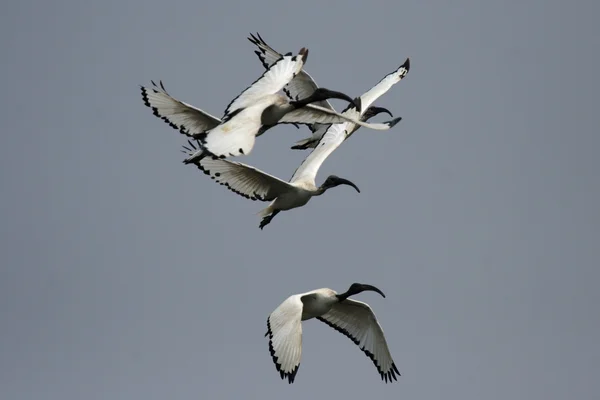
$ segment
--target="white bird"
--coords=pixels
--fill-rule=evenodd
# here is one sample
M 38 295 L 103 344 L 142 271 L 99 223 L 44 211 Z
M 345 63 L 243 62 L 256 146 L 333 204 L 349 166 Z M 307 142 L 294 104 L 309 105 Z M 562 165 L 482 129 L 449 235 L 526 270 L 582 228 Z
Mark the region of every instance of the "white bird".
M 252 200 L 271 201 L 270 205 L 257 214 L 263 218 L 259 225 L 261 230 L 280 212 L 303 206 L 314 196 L 319 196 L 329 189 L 343 184 L 352 186 L 359 193 L 359 188 L 349 180 L 330 175 L 320 187 L 316 186 L 315 180 L 318 170 L 327 157 L 342 143 L 346 135 L 344 124 L 334 124 L 328 130 L 317 149 L 313 150 L 296 170 L 290 181 L 286 182 L 280 179 L 248 165 L 215 157 L 208 157 L 192 161 L 198 168 L 217 182 L 238 194 Z M 192 142 L 188 141 L 192 148 L 184 147 L 188 154 L 195 154 L 197 149 Z M 396 118 L 388 123 L 393 127 L 402 118 Z
M 289 297 L 270 314 L 267 320 L 267 333 L 264 335 L 269 337 L 269 350 L 282 379 L 287 378 L 290 384 L 294 381 L 301 361 L 302 343 L 302 326 L 301 321 L 316 318 L 350 338 L 372 360 L 383 380 L 387 383 L 397 379 L 400 374 L 392 358 L 382 329 L 375 315 L 368 304 L 347 298 L 364 291 L 374 291 L 386 297 L 378 288 L 367 284 L 353 283 L 347 292 L 339 294 L 328 288 L 317 289 L 306 293 L 293 295 Z
M 223 118 L 219 119 L 203 111 L 169 96 L 161 82 L 160 89 L 155 83 L 153 88 L 140 87 L 144 104 L 152 109 L 154 114 L 182 133 L 199 140 L 202 148 L 183 162 L 188 163 L 209 155 L 221 157 L 237 156 L 250 153 L 254 145 L 255 138 L 278 123 L 307 124 L 318 122 L 328 123 L 350 121 L 372 129 L 385 130 L 390 128 L 388 123 L 368 124 L 353 119 L 326 108 L 320 107 L 309 103 L 330 98 L 336 98 L 354 102 L 350 97 L 342 93 L 322 88 L 314 91 L 308 96 L 301 99 L 290 101 L 284 96 L 277 94 L 302 68 L 309 52 L 303 48 L 296 57 L 289 53 L 280 57 L 266 70 L 264 74 L 230 103 L 225 111 Z M 360 109 L 360 103 L 355 105 Z
M 350 107 L 341 113 L 355 119 L 360 119 L 361 113 L 368 113 L 372 103 L 387 92 L 392 86 L 402 80 L 408 74 L 410 67 L 410 60 L 408 57 L 405 62 L 394 71 L 388 74 L 373 87 L 360 97 L 361 103 L 361 112 L 357 113 L 356 108 L 352 109 Z M 307 96 L 318 88 L 318 86 L 314 79 L 303 69 L 283 88 L 284 93 L 292 100 L 296 100 Z M 249 41 L 259 48 L 255 52 L 259 58 L 264 67 L 268 69 L 271 65 L 281 57 L 281 54 L 268 45 L 261 36 L 257 32 L 256 36 L 250 33 Z M 292 149 L 302 149 L 315 148 L 323 136 L 330 125 L 328 124 L 315 123 L 308 126 L 312 133 L 311 137 L 296 142 Z M 346 129 L 347 133 L 345 139 L 349 138 L 354 132 L 360 129 L 360 125 L 347 123 Z M 315 104 L 321 107 L 336 111 L 330 102 L 325 99 Z

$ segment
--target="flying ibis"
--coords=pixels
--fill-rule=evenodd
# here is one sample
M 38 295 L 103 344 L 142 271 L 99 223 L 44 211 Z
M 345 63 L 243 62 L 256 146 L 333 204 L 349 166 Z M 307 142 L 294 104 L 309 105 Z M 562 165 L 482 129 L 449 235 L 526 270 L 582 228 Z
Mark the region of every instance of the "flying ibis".
M 291 100 L 277 93 L 302 69 L 309 51 L 303 47 L 295 57 L 290 53 L 279 57 L 256 81 L 228 104 L 223 117 L 219 119 L 201 110 L 170 96 L 160 81 L 160 87 L 153 82 L 153 87 L 141 87 L 142 97 L 145 105 L 152 109 L 154 115 L 162 119 L 171 126 L 182 133 L 199 141 L 200 149 L 185 160 L 186 164 L 210 155 L 222 158 L 249 154 L 254 146 L 255 138 L 279 123 L 300 124 L 352 122 L 375 130 L 386 130 L 390 128 L 389 123 L 368 124 L 311 103 L 333 98 L 342 99 L 354 104 L 360 110 L 360 100 L 355 100 L 342 93 L 323 88 L 316 89 L 301 99 Z
M 369 109 L 372 103 L 387 92 L 392 86 L 402 80 L 408 74 L 410 67 L 410 60 L 408 57 L 405 62 L 394 71 L 388 74 L 383 78 L 372 88 L 360 96 L 361 104 L 361 111 L 351 105 L 341 113 L 355 119 L 361 119 L 360 116 L 364 113 L 369 113 Z M 318 88 L 318 86 L 314 79 L 303 69 L 287 84 L 283 88 L 284 93 L 292 100 L 296 100 L 307 96 Z M 258 33 L 256 35 L 250 34 L 248 40 L 258 48 L 255 52 L 264 67 L 268 69 L 275 62 L 281 57 L 281 54 L 268 45 Z M 292 149 L 306 149 L 316 147 L 319 141 L 324 135 L 330 124 L 315 123 L 308 125 L 312 133 L 311 137 L 296 142 Z M 347 122 L 346 131 L 346 140 L 362 126 Z M 313 104 L 324 108 L 335 110 L 331 103 L 325 99 Z
M 321 186 L 317 187 L 315 181 L 316 175 L 321 165 L 325 160 L 344 140 L 346 136 L 345 124 L 333 124 L 322 139 L 319 146 L 310 153 L 296 170 L 290 181 L 286 182 L 272 175 L 245 164 L 219 158 L 215 156 L 194 160 L 193 163 L 202 171 L 216 182 L 226 187 L 235 193 L 252 200 L 271 201 L 270 205 L 257 214 L 263 218 L 258 226 L 262 229 L 280 212 L 303 206 L 314 196 L 320 196 L 329 189 L 341 185 L 350 185 L 359 193 L 359 188 L 352 182 L 334 175 L 327 177 Z M 193 156 L 198 150 L 191 141 L 188 141 L 191 147 L 184 147 L 186 153 Z M 393 126 L 402 119 L 399 117 L 387 123 Z M 378 108 L 377 112 L 390 112 L 383 108 Z M 366 116 L 373 116 L 376 111 L 374 111 Z
M 267 320 L 267 333 L 270 353 L 282 379 L 287 379 L 289 383 L 293 383 L 300 365 L 302 348 L 302 321 L 316 318 L 348 337 L 372 360 L 382 379 L 387 383 L 397 379 L 400 374 L 392 358 L 382 329 L 375 315 L 368 304 L 347 298 L 365 291 L 374 291 L 385 297 L 379 289 L 371 285 L 355 283 L 346 292 L 338 294 L 333 290 L 324 288 L 290 296 L 271 313 Z

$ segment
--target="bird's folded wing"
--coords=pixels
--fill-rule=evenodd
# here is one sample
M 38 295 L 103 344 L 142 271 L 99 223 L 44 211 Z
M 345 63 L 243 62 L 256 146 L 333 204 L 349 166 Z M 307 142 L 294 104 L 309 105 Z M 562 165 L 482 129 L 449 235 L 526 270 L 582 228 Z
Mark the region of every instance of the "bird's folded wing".
M 242 196 L 252 200 L 271 201 L 278 197 L 280 194 L 286 192 L 291 187 L 288 183 L 248 165 L 214 157 L 209 156 L 197 161 L 192 162 L 202 171 L 218 183 L 225 186 L 230 190 Z
M 310 182 L 314 182 L 315 178 L 320 167 L 327 157 L 345 140 L 347 132 L 346 128 L 350 124 L 346 123 L 330 125 L 325 134 L 321 139 L 317 147 L 307 156 L 296 170 L 290 181 L 291 183 L 304 180 Z
M 407 58 L 405 62 L 396 70 L 388 74 L 383 78 L 373 87 L 362 95 L 361 100 L 363 112 L 378 98 L 384 94 L 394 85 L 402 80 L 407 74 L 410 68 L 410 59 Z
M 347 299 L 342 302 L 335 304 L 330 311 L 322 316 L 317 318 L 346 336 L 359 346 L 364 353 L 373 361 L 383 380 L 388 381 L 396 380 L 400 374 L 393 360 L 387 345 L 382 328 L 370 307 L 365 303 L 351 299 Z
M 247 107 L 265 95 L 274 94 L 278 92 L 300 72 L 306 58 L 307 50 L 304 53 L 293 56 L 289 53 L 281 57 L 264 72 L 256 81 L 233 100 L 231 102 L 226 109 L 224 115 L 224 119 L 230 114 L 237 110 Z
M 267 320 L 267 335 L 269 338 L 269 350 L 277 369 L 280 373 L 282 379 L 288 378 L 289 384 L 293 382 L 299 367 L 301 359 L 302 345 L 302 331 L 301 320 L 303 308 L 303 304 L 300 295 L 293 295 L 287 299 L 271 313 Z
M 220 124 L 221 120 L 201 110 L 170 96 L 165 89 L 161 81 L 159 86 L 152 81 L 153 87 L 147 87 L 141 86 L 142 97 L 145 105 L 152 109 L 154 115 L 165 121 L 169 125 L 183 134 L 192 137 L 196 134 L 199 134 L 211 129 Z
M 363 122 L 351 117 L 339 113 L 329 109 L 312 104 L 308 104 L 284 115 L 278 122 L 281 123 L 288 123 L 311 124 L 316 123 L 331 124 L 335 124 L 347 122 L 351 122 L 360 126 L 376 130 L 387 130 L 396 125 L 401 119 L 400 117 L 392 120 L 381 123 L 371 123 Z
M 311 96 L 318 86 L 314 79 L 303 69 L 282 89 L 290 100 L 296 101 Z M 275 50 L 264 41 L 258 33 L 255 35 L 251 34 L 248 40 L 259 48 L 255 52 L 265 68 L 268 68 L 281 57 L 280 53 Z M 317 105 L 333 110 L 335 110 L 328 100 L 324 100 L 313 103 Z M 323 127 L 320 123 L 308 126 L 314 132 Z

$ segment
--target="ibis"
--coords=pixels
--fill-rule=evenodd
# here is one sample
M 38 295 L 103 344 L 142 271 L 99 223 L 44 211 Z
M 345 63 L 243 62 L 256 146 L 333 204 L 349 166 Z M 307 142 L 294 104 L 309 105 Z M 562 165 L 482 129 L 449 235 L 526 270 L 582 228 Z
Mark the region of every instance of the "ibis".
M 332 124 L 320 142 L 319 146 L 310 153 L 296 170 L 288 183 L 272 175 L 245 164 L 212 156 L 192 161 L 196 166 L 215 181 L 237 194 L 252 200 L 271 201 L 268 207 L 257 213 L 262 219 L 259 225 L 261 231 L 279 212 L 303 206 L 313 197 L 321 195 L 331 188 L 341 185 L 348 185 L 360 192 L 359 188 L 352 182 L 334 175 L 327 177 L 321 186 L 316 186 L 315 180 L 318 170 L 327 157 L 344 141 L 346 135 L 345 124 Z M 184 146 L 184 152 L 192 156 L 198 150 L 191 141 L 187 141 L 191 147 Z M 402 119 L 398 117 L 388 123 L 392 126 Z M 381 112 L 390 112 L 383 108 L 377 108 Z
M 271 313 L 267 320 L 267 334 L 269 342 L 269 350 L 276 367 L 282 379 L 287 379 L 289 383 L 293 383 L 300 365 L 302 349 L 302 321 L 316 318 L 348 337 L 372 360 L 382 379 L 387 383 L 397 379 L 400 374 L 392 358 L 382 329 L 374 313 L 368 304 L 348 298 L 364 291 L 374 291 L 385 297 L 384 293 L 376 287 L 368 284 L 355 283 L 345 292 L 339 294 L 332 289 L 324 288 L 290 296 Z
M 362 110 L 358 110 L 354 107 L 350 107 L 341 114 L 357 119 L 361 119 L 362 113 L 367 113 L 367 119 L 369 118 L 368 114 L 374 112 L 369 110 L 371 104 L 376 100 L 383 95 L 394 85 L 402 80 L 408 74 L 410 67 L 410 60 L 408 57 L 405 62 L 392 72 L 388 74 L 383 78 L 373 87 L 362 95 L 360 98 Z M 303 69 L 282 89 L 291 101 L 308 96 L 318 88 L 318 86 L 314 79 Z M 255 35 L 251 34 L 247 39 L 258 48 L 255 52 L 264 67 L 268 69 L 275 62 L 281 57 L 281 54 L 268 45 L 258 33 Z M 292 149 L 302 149 L 315 148 L 329 127 L 329 124 L 315 123 L 308 126 L 313 134 L 308 138 L 296 142 Z M 346 131 L 346 140 L 362 126 L 347 122 Z M 335 111 L 331 103 L 325 99 L 313 104 L 320 107 L 329 109 Z
M 277 93 L 302 69 L 309 51 L 303 47 L 295 57 L 290 52 L 278 58 L 256 81 L 228 104 L 223 117 L 219 119 L 201 110 L 170 96 L 161 81 L 159 86 L 153 83 L 153 88 L 141 87 L 142 97 L 145 105 L 152 109 L 153 114 L 184 134 L 198 140 L 200 147 L 197 152 L 183 162 L 187 164 L 210 155 L 222 158 L 249 154 L 254 146 L 255 138 L 279 123 L 299 124 L 352 122 L 375 130 L 386 130 L 390 128 L 389 123 L 368 124 L 311 103 L 333 98 L 342 99 L 354 104 L 357 108 L 361 108 L 360 102 L 342 93 L 323 88 L 315 89 L 310 95 L 297 100 L 291 100 Z

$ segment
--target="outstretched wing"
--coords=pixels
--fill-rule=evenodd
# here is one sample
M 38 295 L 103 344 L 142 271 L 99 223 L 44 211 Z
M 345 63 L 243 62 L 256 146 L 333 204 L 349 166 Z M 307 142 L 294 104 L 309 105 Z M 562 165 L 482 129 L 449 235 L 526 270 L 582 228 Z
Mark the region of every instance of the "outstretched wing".
M 314 184 L 317 173 L 320 167 L 327 157 L 345 140 L 347 133 L 347 127 L 348 123 L 342 123 L 330 125 L 317 147 L 307 156 L 296 170 L 290 181 L 292 183 L 299 181 L 306 181 Z
M 280 373 L 282 379 L 288 379 L 289 384 L 293 383 L 301 361 L 302 343 L 302 332 L 301 319 L 303 308 L 302 295 L 293 295 L 288 298 L 271 313 L 267 320 L 267 332 L 265 336 L 269 336 L 269 350 L 276 368 Z
M 192 161 L 203 172 L 211 177 L 214 181 L 223 185 L 235 193 L 252 200 L 271 201 L 291 188 L 290 184 L 275 177 L 248 165 L 211 156 Z M 190 154 L 194 154 L 194 150 L 184 147 Z
M 395 84 L 404 78 L 410 69 L 410 61 L 408 58 L 399 68 L 386 76 L 372 88 L 361 96 L 361 116 L 375 100 L 384 94 Z M 313 130 L 313 135 L 310 137 L 296 142 L 292 149 L 306 149 L 316 147 L 326 130 L 321 128 L 317 130 Z M 361 127 L 355 125 L 347 127 L 348 131 L 346 138 L 348 138 Z
M 258 100 L 263 96 L 277 93 L 301 71 L 308 54 L 308 49 L 302 48 L 297 55 L 293 56 L 289 53 L 281 57 L 274 63 L 250 86 L 234 99 L 230 103 L 225 111 L 223 119 L 237 110 L 247 107 Z
M 290 100 L 296 101 L 310 96 L 319 87 L 314 79 L 303 69 L 282 89 Z M 256 35 L 250 34 L 248 40 L 259 48 L 254 52 L 259 58 L 264 67 L 268 68 L 281 57 L 281 54 L 268 45 L 258 33 Z M 332 105 L 327 99 L 313 103 L 319 106 L 333 110 L 335 110 Z M 324 128 L 321 124 L 308 125 L 312 132 Z
M 191 137 L 209 130 L 215 127 L 221 123 L 219 119 L 207 113 L 184 102 L 178 100 L 170 96 L 164 87 L 162 81 L 160 81 L 160 87 L 151 80 L 153 87 L 147 87 L 141 86 L 141 93 L 145 105 L 152 109 L 154 115 L 161 119 L 175 129 L 187 136 Z
M 403 64 L 394 71 L 388 74 L 383 78 L 372 88 L 361 96 L 362 108 L 363 112 L 378 98 L 384 94 L 394 85 L 402 80 L 407 74 L 410 68 L 410 60 L 408 57 Z
M 307 105 L 292 111 L 286 114 L 280 119 L 278 123 L 288 123 L 311 124 L 315 123 L 330 124 L 337 124 L 346 122 L 350 122 L 365 127 L 376 130 L 387 130 L 396 125 L 402 118 L 396 118 L 392 120 L 381 123 L 369 123 L 361 121 L 346 114 L 341 114 L 335 111 L 312 104 L 307 104 Z
M 386 383 L 396 379 L 400 374 L 392 358 L 382 329 L 375 315 L 370 307 L 365 303 L 351 299 L 347 299 L 342 302 L 334 304 L 330 311 L 322 316 L 316 318 L 342 333 L 353 341 L 373 362 L 381 376 Z

